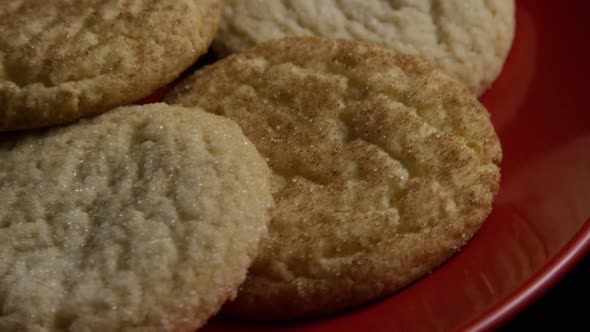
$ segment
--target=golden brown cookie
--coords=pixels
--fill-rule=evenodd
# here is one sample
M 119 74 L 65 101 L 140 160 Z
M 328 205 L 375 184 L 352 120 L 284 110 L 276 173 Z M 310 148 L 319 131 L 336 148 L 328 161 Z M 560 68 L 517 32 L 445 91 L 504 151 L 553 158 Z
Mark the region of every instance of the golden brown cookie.
M 219 24 L 220 12 L 220 0 L 150 0 L 128 1 L 104 0 L 24 0 L 20 1 L 0 0 L 0 131 L 6 131 L 68 123 L 83 117 L 103 112 L 117 106 L 132 103 L 148 95 L 158 88 L 169 83 L 206 51 L 213 38 Z
M 242 51 L 263 41 L 289 36 L 320 36 L 382 43 L 395 50 L 422 56 L 465 84 L 475 93 L 482 94 L 493 82 L 499 74 L 509 51 L 514 36 L 515 16 L 514 0 L 321 0 L 225 0 L 223 4 L 223 15 L 219 33 L 213 46 L 222 54 Z
M 0 134 L 0 277 L 0 332 L 25 331 L 86 331 L 90 332 L 121 331 L 193 331 L 204 324 L 227 299 L 235 296 L 257 251 L 261 237 L 266 234 L 272 201 L 267 164 L 233 121 L 197 110 L 160 104 L 145 106 L 123 107 L 72 125 L 32 133 Z
M 499 183 L 501 148 L 485 108 L 462 85 L 414 56 L 404 55 L 374 44 L 311 37 L 276 40 L 262 44 L 246 52 L 229 57 L 203 69 L 177 86 L 166 98 L 168 102 L 188 106 L 197 106 L 209 112 L 228 117 L 236 121 L 266 159 L 273 173 L 272 183 L 275 202 L 269 234 L 236 300 L 225 307 L 226 313 L 250 319 L 282 319 L 332 312 L 392 293 L 432 270 L 447 259 L 471 238 L 488 214 Z

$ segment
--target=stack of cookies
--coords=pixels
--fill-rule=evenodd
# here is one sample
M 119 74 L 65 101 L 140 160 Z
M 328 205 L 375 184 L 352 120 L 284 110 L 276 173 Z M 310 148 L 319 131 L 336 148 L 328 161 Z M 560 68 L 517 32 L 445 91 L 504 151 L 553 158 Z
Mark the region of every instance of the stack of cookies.
M 353 0 L 331 1 L 301 0 L 150 0 L 128 1 L 106 0 L 0 1 L 0 160 L 0 331 L 195 331 L 221 309 L 224 314 L 250 320 L 282 320 L 332 313 L 389 295 L 435 269 L 464 245 L 474 235 L 490 211 L 500 180 L 501 147 L 486 109 L 476 100 L 498 77 L 512 42 L 514 27 L 514 0 Z M 167 86 L 163 103 L 130 106 Z M 217 61 L 200 69 L 192 64 L 212 46 Z

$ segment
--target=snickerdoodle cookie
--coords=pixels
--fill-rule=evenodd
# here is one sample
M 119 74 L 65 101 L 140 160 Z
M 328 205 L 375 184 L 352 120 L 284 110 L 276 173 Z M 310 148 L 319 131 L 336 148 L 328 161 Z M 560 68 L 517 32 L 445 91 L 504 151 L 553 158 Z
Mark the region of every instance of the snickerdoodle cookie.
M 236 121 L 266 159 L 273 173 L 272 183 L 275 206 L 269 228 L 269 237 L 263 245 L 236 300 L 227 305 L 226 313 L 253 319 L 281 319 L 329 312 L 359 304 L 395 291 L 432 270 L 447 259 L 471 238 L 488 214 L 499 183 L 500 145 L 485 108 L 461 84 L 414 56 L 400 54 L 378 45 L 351 41 L 306 37 L 270 41 L 243 53 L 231 56 L 203 69 L 179 84 L 166 98 L 167 102 L 200 108 Z
M 117 106 L 132 103 L 148 95 L 158 88 L 169 83 L 206 51 L 218 27 L 221 10 L 219 0 L 148 0 L 128 1 L 106 0 L 0 0 L 0 132 L 29 128 L 43 127 L 71 122 L 83 117 L 103 112 Z

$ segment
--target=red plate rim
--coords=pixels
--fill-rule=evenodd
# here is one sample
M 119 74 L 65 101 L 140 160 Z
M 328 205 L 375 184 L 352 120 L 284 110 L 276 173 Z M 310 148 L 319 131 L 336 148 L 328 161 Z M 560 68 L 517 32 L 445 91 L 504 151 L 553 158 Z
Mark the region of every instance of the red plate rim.
M 521 311 L 553 286 L 583 258 L 586 253 L 590 252 L 590 218 L 582 227 L 570 241 L 538 272 L 523 285 L 509 296 L 495 305 L 489 310 L 460 329 L 463 331 L 489 331 L 499 327 L 501 325 Z

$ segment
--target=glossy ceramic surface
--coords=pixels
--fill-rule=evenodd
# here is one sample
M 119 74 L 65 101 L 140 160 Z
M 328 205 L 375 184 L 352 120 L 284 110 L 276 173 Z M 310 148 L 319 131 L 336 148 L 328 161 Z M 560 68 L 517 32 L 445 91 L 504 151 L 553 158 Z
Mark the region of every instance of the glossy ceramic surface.
M 535 298 L 565 272 L 590 246 L 590 119 L 590 43 L 588 37 L 590 31 L 589 2 L 584 0 L 543 2 L 532 0 L 517 1 L 517 27 L 514 45 L 500 78 L 481 100 L 489 109 L 503 145 L 502 184 L 493 211 L 478 234 L 462 251 L 433 273 L 393 296 L 363 307 L 338 315 L 310 321 L 294 322 L 282 325 L 255 325 L 215 318 L 203 331 L 302 331 L 306 332 L 351 331 L 426 331 L 483 330 L 495 327 Z

